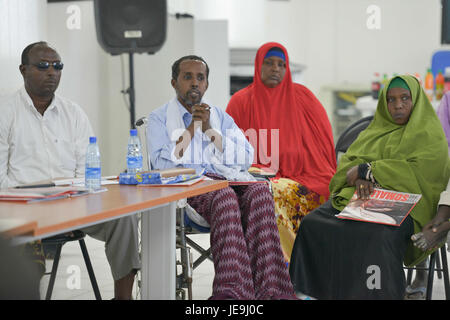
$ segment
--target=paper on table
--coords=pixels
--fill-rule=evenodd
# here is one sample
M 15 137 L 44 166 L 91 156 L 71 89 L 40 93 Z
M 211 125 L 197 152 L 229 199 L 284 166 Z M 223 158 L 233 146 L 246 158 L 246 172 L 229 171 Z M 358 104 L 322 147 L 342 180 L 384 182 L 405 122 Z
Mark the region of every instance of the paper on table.
M 9 201 L 35 201 L 50 200 L 73 196 L 77 196 L 89 193 L 86 188 L 73 186 L 65 187 L 57 186 L 59 187 L 48 187 L 36 188 L 18 189 L 14 188 L 4 189 L 0 190 L 0 200 Z
M 198 177 L 198 178 L 185 181 L 181 182 L 174 183 L 168 184 L 139 184 L 136 186 L 141 187 L 162 187 L 160 186 L 168 187 L 172 187 L 189 186 L 193 185 L 203 180 L 207 177 L 203 176 Z
M 53 180 L 45 180 L 32 183 L 17 186 L 14 188 L 22 189 L 46 187 L 65 186 L 70 186 L 85 187 L 85 180 L 84 176 L 79 178 L 56 178 Z M 102 176 L 101 185 L 118 184 L 118 176 L 107 176 L 103 177 Z
M 196 174 L 196 170 L 191 168 L 176 167 L 172 168 L 159 170 L 153 170 L 146 172 L 149 173 L 160 173 L 161 178 L 167 178 L 174 177 L 180 175 L 185 175 Z M 146 173 L 145 171 L 141 173 Z
M 86 178 L 83 177 L 79 178 L 59 179 L 54 180 L 53 182 L 54 182 L 56 186 L 70 185 L 84 187 L 85 183 L 85 179 Z M 104 176 L 106 177 L 102 177 L 101 184 L 101 185 L 105 185 L 118 184 L 117 176 Z
M 248 185 L 253 184 L 259 184 L 264 183 L 268 184 L 271 182 L 268 180 L 257 180 L 255 181 L 228 181 L 229 185 L 232 186 Z

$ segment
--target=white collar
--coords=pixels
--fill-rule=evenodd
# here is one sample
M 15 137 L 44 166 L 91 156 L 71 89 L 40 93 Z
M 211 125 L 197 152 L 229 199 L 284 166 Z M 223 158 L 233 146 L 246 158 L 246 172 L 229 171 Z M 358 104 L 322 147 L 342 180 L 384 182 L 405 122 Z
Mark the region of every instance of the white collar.
M 25 86 L 22 86 L 22 87 L 19 91 L 20 96 L 25 105 L 29 107 L 33 112 L 37 112 L 39 113 L 35 107 L 33 102 L 31 98 L 25 88 Z M 55 93 L 54 96 L 50 104 L 47 108 L 46 111 L 54 110 L 56 113 L 58 110 L 57 105 L 58 105 L 57 101 L 57 97 Z

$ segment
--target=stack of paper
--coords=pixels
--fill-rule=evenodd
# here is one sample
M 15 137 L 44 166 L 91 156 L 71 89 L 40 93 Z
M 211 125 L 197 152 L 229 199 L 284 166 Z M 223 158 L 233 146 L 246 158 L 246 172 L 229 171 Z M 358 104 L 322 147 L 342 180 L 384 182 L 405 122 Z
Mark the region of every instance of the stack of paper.
M 31 202 L 51 200 L 65 198 L 70 197 L 74 197 L 82 195 L 89 193 L 88 189 L 81 187 L 40 187 L 36 188 L 30 188 L 22 189 L 12 188 L 0 190 L 0 201 L 16 201 Z
M 85 180 L 84 176 L 79 178 L 55 178 L 54 180 L 50 180 L 40 181 L 28 184 L 20 185 L 16 187 L 20 189 L 33 188 L 43 187 L 66 186 L 70 186 L 85 187 Z M 101 178 L 101 185 L 118 184 L 118 176 L 105 176 Z

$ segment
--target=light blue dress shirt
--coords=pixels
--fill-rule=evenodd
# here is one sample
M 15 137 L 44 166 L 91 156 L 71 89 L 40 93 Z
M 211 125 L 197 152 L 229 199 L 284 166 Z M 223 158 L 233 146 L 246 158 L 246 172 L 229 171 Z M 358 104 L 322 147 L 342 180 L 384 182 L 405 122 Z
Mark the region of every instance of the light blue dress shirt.
M 166 125 L 167 117 L 167 110 L 170 102 L 169 102 L 155 110 L 148 115 L 147 132 L 147 139 L 148 151 L 151 162 L 152 169 L 165 169 L 180 166 L 194 168 L 198 173 L 204 169 L 208 172 L 217 173 L 212 164 L 207 161 L 200 163 L 194 163 L 196 162 L 180 164 L 173 161 L 174 157 L 173 154 L 175 146 L 175 142 L 171 141 L 168 134 Z M 223 165 L 236 167 L 245 172 L 251 165 L 253 161 L 253 148 L 244 135 L 241 129 L 235 123 L 232 117 L 217 107 L 211 106 L 216 111 L 220 121 L 222 138 L 223 154 L 230 150 L 234 150 L 241 155 L 232 157 L 228 157 L 222 163 Z M 178 100 L 176 101 L 186 129 L 192 121 L 192 116 L 181 104 Z M 202 150 L 213 149 L 215 153 L 220 153 L 211 141 L 206 139 L 202 141 Z

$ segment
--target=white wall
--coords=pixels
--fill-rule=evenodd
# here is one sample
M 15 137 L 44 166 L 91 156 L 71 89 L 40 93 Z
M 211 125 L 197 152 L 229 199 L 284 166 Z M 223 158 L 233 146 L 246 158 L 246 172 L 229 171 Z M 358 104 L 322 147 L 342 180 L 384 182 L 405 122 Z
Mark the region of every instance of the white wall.
M 225 110 L 230 97 L 230 82 L 229 78 L 230 74 L 229 61 L 228 30 L 228 24 L 226 20 L 215 20 L 213 24 L 211 20 L 197 20 L 194 24 L 194 46 L 196 54 L 202 56 L 207 62 L 210 69 L 209 80 L 209 86 L 203 98 L 211 104 L 219 107 Z M 208 39 L 227 39 L 224 41 L 212 41 Z
M 382 0 L 375 1 L 367 0 L 346 0 L 346 6 L 337 6 L 336 41 L 336 81 L 363 82 L 369 82 L 375 70 L 392 76 L 392 73 L 411 73 L 418 72 L 423 75 L 431 63 L 431 56 L 434 50 L 440 47 L 440 27 L 441 19 L 440 0 L 404 0 L 400 1 Z M 377 30 L 369 30 L 366 26 L 367 15 L 366 8 L 371 4 L 377 4 L 381 11 L 381 28 Z
M 440 25 L 441 21 L 440 0 L 299 0 L 281 1 L 259 0 L 227 0 L 225 6 L 222 0 L 169 0 L 171 10 L 191 13 L 199 18 L 212 17 L 229 20 L 229 47 L 258 47 L 266 41 L 279 41 L 287 47 L 291 61 L 306 65 L 303 81 L 314 93 L 319 94 L 321 87 L 325 85 L 348 83 L 370 85 L 374 72 L 387 73 L 391 76 L 394 72 L 401 73 L 413 73 L 418 72 L 423 75 L 430 63 L 432 52 L 440 47 Z M 381 28 L 377 30 L 368 30 L 366 23 L 370 15 L 366 11 L 370 5 L 376 5 L 380 8 Z
M 61 57 L 64 67 L 59 87 L 57 91 L 58 94 L 74 101 L 82 107 L 87 114 L 90 121 L 96 134 L 100 135 L 100 126 L 104 112 L 102 101 L 102 96 L 108 92 L 103 91 L 104 75 L 103 77 L 105 59 L 108 57 L 102 50 L 97 43 L 95 29 L 93 10 L 93 2 L 89 1 L 74 1 L 76 2 L 49 3 L 47 7 L 47 15 L 52 18 L 48 20 L 47 42 L 54 47 Z M 76 5 L 79 10 L 79 28 L 68 28 L 67 21 L 73 14 L 66 11 L 72 5 Z M 98 142 L 102 142 L 101 136 Z
M 266 0 L 168 0 L 168 11 L 173 14 L 178 13 L 190 13 L 197 19 L 201 20 L 205 19 L 226 20 L 228 21 L 229 38 L 229 45 L 237 47 L 258 47 L 265 38 L 266 29 L 264 18 L 267 7 Z
M 22 51 L 29 44 L 46 38 L 46 0 L 0 0 L 0 97 L 13 93 L 23 84 L 23 79 L 19 71 L 20 59 Z
M 305 84 L 317 94 L 321 86 L 344 82 L 369 84 L 374 72 L 389 73 L 418 72 L 423 74 L 429 64 L 431 52 L 440 47 L 440 0 L 302 0 L 280 1 L 258 0 L 168 0 L 169 13 L 184 12 L 192 13 L 197 19 L 228 19 L 228 39 L 230 47 L 258 47 L 264 42 L 273 40 L 282 42 L 288 49 L 292 61 L 308 66 L 303 77 Z M 0 0 L 0 65 L 9 78 L 0 77 L 0 95 L 11 91 L 21 84 L 21 80 L 17 73 L 20 52 L 26 44 L 45 37 L 47 16 L 45 0 Z M 373 4 L 379 6 L 381 13 L 381 30 L 368 30 L 365 23 L 369 16 L 366 12 L 367 7 Z M 59 16 L 52 15 L 51 23 L 66 18 L 67 14 Z M 80 6 L 90 6 L 92 1 L 81 1 Z M 49 28 L 53 35 L 61 30 Z M 82 22 L 81 35 L 86 27 Z M 67 7 L 71 2 L 59 4 Z M 94 35 L 84 33 L 92 39 Z

